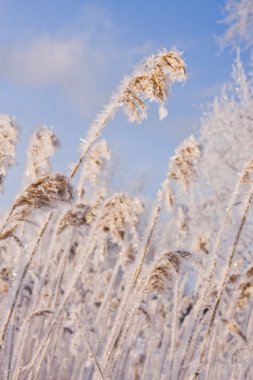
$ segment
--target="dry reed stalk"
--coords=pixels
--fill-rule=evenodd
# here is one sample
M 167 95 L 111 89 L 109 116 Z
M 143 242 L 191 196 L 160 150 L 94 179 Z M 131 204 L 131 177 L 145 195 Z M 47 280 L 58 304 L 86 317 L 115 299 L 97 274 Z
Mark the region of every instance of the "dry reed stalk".
M 209 354 L 208 353 L 208 358 L 205 371 L 205 375 L 204 380 L 209 380 L 211 375 L 212 371 L 211 367 L 215 360 L 213 357 L 215 353 L 216 352 L 212 349 L 215 343 L 216 343 L 217 331 L 217 326 L 214 326 L 214 328 L 212 332 L 210 347 Z
M 82 250 L 84 253 L 84 257 L 81 257 L 79 264 L 76 270 L 72 275 L 69 282 L 66 292 L 63 297 L 63 298 L 55 312 L 51 321 L 49 327 L 45 333 L 45 335 L 40 343 L 40 347 L 36 350 L 33 357 L 30 362 L 26 367 L 27 372 L 26 375 L 30 373 L 35 364 L 36 363 L 41 362 L 40 366 L 41 365 L 49 346 L 51 337 L 59 317 L 64 309 L 64 308 L 70 297 L 78 279 L 83 270 L 95 247 L 97 242 L 97 238 L 100 232 L 100 227 L 104 225 L 102 221 L 105 214 L 104 209 L 108 204 L 107 200 L 104 205 L 96 216 L 87 239 L 87 248 Z
M 24 207 L 29 212 L 33 209 L 48 207 L 52 206 L 55 202 L 70 201 L 73 197 L 73 188 L 68 183 L 68 182 L 64 176 L 58 174 L 56 175 L 48 175 L 27 187 L 27 188 L 22 195 L 18 197 L 13 206 L 10 214 L 7 220 L 7 225 L 11 217 L 15 216 L 17 209 L 17 214 L 19 217 L 19 208 Z M 52 211 L 50 213 L 38 236 L 33 250 L 24 268 L 12 301 L 8 315 L 4 318 L 0 328 L 1 334 L 1 342 L 3 343 L 7 329 L 9 324 L 21 290 L 23 285 L 24 280 L 29 269 L 38 246 L 49 222 L 52 216 Z
M 61 284 L 64 274 L 66 267 L 67 255 L 63 256 L 63 270 L 60 270 L 60 278 L 57 291 L 55 295 L 53 295 L 53 290 L 52 293 L 52 297 L 49 297 L 48 308 L 49 306 L 49 311 L 54 310 L 58 305 L 59 296 Z M 51 340 L 51 336 L 46 346 L 46 348 L 36 364 L 37 364 L 36 371 L 35 373 L 30 373 L 33 378 L 37 378 L 39 375 L 39 373 L 49 346 Z M 31 322 L 36 315 L 38 315 L 38 312 L 36 312 L 38 305 L 36 304 L 36 299 L 35 301 L 31 307 L 32 310 L 30 315 L 27 320 L 27 322 L 31 324 Z M 47 265 L 43 266 L 42 278 L 44 278 L 46 274 L 47 269 Z M 70 241 L 68 243 L 68 247 L 70 247 L 73 239 L 75 238 L 75 232 L 71 237 Z M 22 334 L 22 336 L 26 336 L 26 335 L 29 331 L 30 326 L 28 324 L 27 326 L 26 333 Z M 43 316 L 41 331 L 42 333 L 45 318 Z M 27 365 L 23 368 L 26 370 L 28 366 Z M 37 300 L 38 302 L 40 297 L 38 295 Z M 68 249 L 66 249 L 66 254 L 68 254 Z M 57 235 L 58 230 L 54 231 Z M 39 339 L 40 342 L 41 337 L 41 333 Z M 21 367 L 20 366 L 19 372 L 21 371 Z M 49 254 L 48 259 L 51 258 Z M 20 378 L 18 374 L 17 379 Z M 58 278 L 58 275 L 56 275 L 56 278 Z M 64 219 L 64 217 L 61 219 L 60 220 Z M 55 312 L 53 311 L 52 315 Z
M 103 368 L 104 373 L 106 373 L 106 367 L 110 360 L 113 354 L 114 348 L 118 343 L 122 334 L 122 325 L 126 319 L 127 311 L 129 305 L 132 305 L 133 300 L 136 296 L 135 287 L 138 289 L 137 283 L 141 275 L 145 258 L 147 254 L 154 231 L 161 211 L 163 201 L 169 189 L 170 192 L 169 180 L 182 181 L 186 188 L 188 187 L 190 179 L 195 175 L 194 165 L 200 155 L 200 151 L 195 139 L 191 137 L 185 141 L 178 150 L 169 167 L 168 176 L 163 183 L 157 195 L 157 199 L 150 219 L 150 223 L 147 229 L 146 238 L 143 251 L 139 259 L 136 263 L 136 269 L 132 276 L 127 288 L 125 292 L 125 296 L 122 300 L 121 305 L 114 328 L 109 339 L 109 342 L 104 352 L 110 352 L 106 360 L 103 356 L 102 362 L 104 363 Z M 187 158 L 187 165 L 183 164 L 184 158 Z
M 237 247 L 244 225 L 246 221 L 250 206 L 253 199 L 253 186 L 252 188 L 249 197 L 246 203 L 246 205 L 241 221 L 238 232 L 235 238 L 233 245 L 231 254 L 230 254 L 224 275 L 220 284 L 213 311 L 212 312 L 209 324 L 202 345 L 202 349 L 200 355 L 199 363 L 197 369 L 194 374 L 193 379 L 194 380 L 198 379 L 200 372 L 201 366 L 203 362 L 205 355 L 209 338 L 212 330 L 213 325 L 215 321 L 216 317 L 224 291 L 224 287 L 228 279 L 229 272 L 231 267 L 234 256 L 236 252 Z
M 205 308 L 205 301 L 207 297 L 209 291 L 212 287 L 212 282 L 214 279 L 215 272 L 219 269 L 217 266 L 219 256 L 219 251 L 226 251 L 226 246 L 222 250 L 221 244 L 225 245 L 226 241 L 223 234 L 230 232 L 230 228 L 235 228 L 236 221 L 235 216 L 236 212 L 242 201 L 244 196 L 248 199 L 248 182 L 249 178 L 248 177 L 253 167 L 251 160 L 246 166 L 239 178 L 236 185 L 230 201 L 229 206 L 226 211 L 226 215 L 218 236 L 214 246 L 212 257 L 212 261 L 210 265 L 210 269 L 209 273 L 200 293 L 199 299 L 197 301 L 194 308 L 196 315 L 194 323 L 187 341 L 186 348 L 180 365 L 180 369 L 178 374 L 178 378 L 181 379 L 181 376 L 184 369 L 184 365 L 187 359 L 192 344 L 198 333 L 198 327 L 201 326 L 201 321 L 203 317 L 203 311 Z
M 155 346 L 156 348 L 158 344 L 157 339 L 158 339 L 157 336 L 153 336 L 149 339 L 148 344 L 147 353 L 145 358 L 144 367 L 143 367 L 141 376 L 140 380 L 144 380 L 148 378 L 149 375 L 149 378 L 151 374 L 150 361 L 151 361 L 154 354 Z
M 145 258 L 147 254 L 156 224 L 161 210 L 162 194 L 159 190 L 158 195 L 157 204 L 154 208 L 149 225 L 148 225 L 144 242 L 144 248 L 141 255 L 139 259 L 136 259 L 136 269 L 133 270 L 130 280 L 125 290 L 116 319 L 112 331 L 108 340 L 109 341 L 104 351 L 106 355 L 109 351 L 107 358 L 103 354 L 102 363 L 103 372 L 107 375 L 106 369 L 110 361 L 114 351 L 119 341 L 123 331 L 123 325 L 126 319 L 128 312 L 127 310 L 132 303 L 135 293 L 135 288 L 139 286 L 137 283 L 139 279 L 141 273 Z
M 123 248 L 123 253 L 121 253 L 119 259 L 118 259 L 115 267 L 114 268 L 108 284 L 101 304 L 97 315 L 95 321 L 93 325 L 95 329 L 100 325 L 103 324 L 102 318 L 104 320 L 105 320 L 110 306 L 110 297 L 111 293 L 113 290 L 113 286 L 118 275 L 120 271 L 121 270 L 119 269 L 124 267 L 124 261 L 126 260 L 129 249 L 132 250 L 132 246 L 131 242 L 129 247 Z M 137 244 L 137 236 L 133 237 L 133 242 L 136 241 L 136 246 Z M 132 260 L 132 257 L 129 259 Z M 91 374 L 90 377 L 88 378 L 91 378 Z
M 115 281 L 119 271 L 121 264 L 121 263 L 118 259 L 118 261 L 114 269 L 113 268 L 113 273 L 108 284 L 105 294 L 100 307 L 94 323 L 94 327 L 95 327 L 101 324 L 101 319 L 105 319 L 104 318 L 106 314 L 106 307 L 109 307 L 109 301 L 111 290 L 112 292 L 113 285 Z
M 102 379 L 103 380 L 105 379 L 101 368 L 97 359 L 96 355 L 93 350 L 91 346 L 90 342 L 86 333 L 83 327 L 82 325 L 81 327 L 80 321 L 77 315 L 76 314 L 76 319 L 78 324 L 79 330 L 85 339 L 86 342 L 89 349 L 90 355 L 92 358 L 95 364 L 95 368 L 96 367 L 99 374 Z
M 62 284 L 63 282 L 64 276 L 66 273 L 67 264 L 68 260 L 68 253 L 69 249 L 65 250 L 65 254 L 62 255 L 60 263 L 59 263 L 57 272 L 55 278 L 56 278 L 55 285 L 52 291 L 52 296 L 49 300 L 49 306 L 55 309 L 58 305 L 59 300 L 61 291 Z M 70 245 L 71 245 L 75 235 L 74 233 L 71 238 Z M 58 284 L 57 282 L 58 279 Z
M 171 277 L 173 270 L 178 271 L 179 269 L 181 258 L 190 256 L 190 253 L 183 251 L 168 252 L 160 258 L 148 274 L 144 274 L 138 281 L 133 291 L 132 297 L 128 301 L 128 307 L 125 313 L 123 322 L 120 326 L 120 329 L 111 351 L 109 353 L 108 358 L 103 368 L 103 372 L 108 380 L 113 376 L 113 372 L 117 363 L 119 353 L 123 347 L 124 342 L 127 336 L 134 317 L 138 309 L 144 293 L 148 291 L 154 291 L 163 292 L 167 284 Z
M 29 259 L 24 268 L 16 290 L 7 316 L 4 316 L 3 321 L 4 322 L 1 322 L 0 332 L 1 338 L 1 343 L 0 350 L 2 347 L 2 343 L 3 345 L 5 337 L 11 318 L 13 313 L 20 293 L 21 292 L 25 277 L 31 265 L 34 256 L 37 250 L 38 245 L 39 245 L 47 227 L 52 216 L 52 212 L 50 212 L 47 217 L 38 236 L 33 250 L 31 254 Z
M 9 353 L 7 360 L 7 367 L 6 380 L 8 380 L 10 379 L 11 369 L 12 358 L 13 354 L 14 338 L 14 332 L 16 328 L 15 321 L 14 321 L 11 332 L 11 336 L 10 340 L 11 340 L 10 344 Z
M 33 322 L 36 317 L 43 317 L 41 330 L 42 330 L 45 316 L 53 313 L 54 308 L 49 305 L 47 309 L 40 309 L 39 307 L 40 300 L 43 299 L 42 290 L 48 269 L 49 264 L 52 259 L 52 253 L 55 246 L 56 232 L 57 231 L 53 230 L 53 238 L 51 235 L 50 244 L 46 252 L 43 252 L 42 261 L 42 269 L 40 275 L 40 282 L 35 282 L 33 290 L 33 296 L 30 302 L 29 307 L 29 315 L 27 316 L 19 329 L 19 338 L 15 344 L 16 348 L 16 355 L 14 358 L 15 366 L 13 372 L 13 379 L 20 379 L 23 363 L 24 349 L 29 337 L 29 331 Z M 52 225 L 55 223 L 51 214 Z M 40 336 L 37 337 L 40 339 Z
M 149 339 L 146 339 L 145 350 L 146 354 L 144 360 L 143 358 L 144 363 L 143 367 L 141 371 L 141 375 L 140 380 L 144 380 L 152 376 L 157 373 L 157 366 L 154 361 L 154 357 L 156 353 L 157 347 L 161 346 L 161 350 L 165 340 L 169 335 L 169 331 L 167 336 L 163 333 L 166 329 L 166 324 L 162 325 L 163 332 L 160 334 L 161 324 L 160 326 L 159 321 L 160 311 L 162 303 L 162 299 L 158 298 L 154 309 L 152 314 L 153 314 L 152 321 L 150 315 L 149 329 L 148 334 L 149 332 Z M 158 329 L 158 334 L 157 332 Z
M 98 361 L 96 355 L 93 350 L 86 332 L 84 326 L 81 326 L 77 313 L 75 313 L 74 321 L 73 321 L 76 325 L 77 323 L 78 331 L 78 332 L 83 340 L 85 341 L 88 347 L 90 355 L 100 376 L 101 379 L 104 380 L 104 377 Z M 39 359 L 34 370 L 32 375 L 34 380 L 37 380 L 40 372 L 44 357 L 45 357 L 47 350 L 48 352 L 48 347 L 50 343 L 50 338 L 46 346 L 45 344 L 45 348 L 43 354 Z
M 176 346 L 176 339 L 178 331 L 178 321 L 179 317 L 178 313 L 179 309 L 179 279 L 180 269 L 184 259 L 188 258 L 191 256 L 190 252 L 177 250 L 179 251 L 169 252 L 161 256 L 151 271 L 147 281 L 147 287 L 148 291 L 155 291 L 164 294 L 165 298 L 169 291 L 173 296 L 171 304 L 172 321 L 170 329 L 166 328 L 166 333 L 164 338 L 164 342 L 162 342 L 163 352 L 160 353 L 161 359 L 158 364 L 157 368 L 156 377 L 161 377 L 165 363 L 167 360 L 169 371 L 166 376 L 171 379 L 176 378 L 173 376 L 174 364 L 174 358 Z
M 176 341 L 178 326 L 178 300 L 179 284 L 179 280 L 177 275 L 176 277 L 174 287 L 174 291 L 173 296 L 174 294 L 173 307 L 173 314 L 172 318 L 173 318 L 171 331 L 171 335 L 170 354 L 170 380 L 174 379 L 173 375 L 174 363 L 174 357 L 175 353 Z

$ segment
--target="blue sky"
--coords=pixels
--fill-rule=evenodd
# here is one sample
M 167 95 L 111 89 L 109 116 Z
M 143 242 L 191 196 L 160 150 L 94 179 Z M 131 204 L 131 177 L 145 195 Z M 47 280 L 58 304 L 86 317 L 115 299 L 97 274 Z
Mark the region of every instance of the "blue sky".
M 203 109 L 202 105 L 210 102 L 229 78 L 233 56 L 228 50 L 221 54 L 213 36 L 222 34 L 224 27 L 217 21 L 222 19 L 222 9 L 225 1 L 211 0 L 162 0 L 158 1 L 130 0 L 87 1 L 75 0 L 34 1 L 30 0 L 0 0 L 1 21 L 0 26 L 0 113 L 14 114 L 21 129 L 21 136 L 18 151 L 19 166 L 11 170 L 5 185 L 6 191 L 5 195 L 0 195 L 0 206 L 7 206 L 20 187 L 25 158 L 25 151 L 31 132 L 39 125 L 53 126 L 62 143 L 62 147 L 53 162 L 54 169 L 67 172 L 69 163 L 76 161 L 78 154 L 79 137 L 84 138 L 90 122 L 107 101 L 124 75 L 131 73 L 132 66 L 139 62 L 141 58 L 162 48 L 170 48 L 175 47 L 184 52 L 189 77 L 184 86 L 176 83 L 168 102 L 168 118 L 159 122 L 157 108 L 151 105 L 148 119 L 140 125 L 129 124 L 120 112 L 105 131 L 104 136 L 110 144 L 112 149 L 119 157 L 118 189 L 124 190 L 131 187 L 130 182 L 137 183 L 145 178 L 145 194 L 154 194 L 167 170 L 167 162 L 179 142 L 190 134 L 198 123 Z

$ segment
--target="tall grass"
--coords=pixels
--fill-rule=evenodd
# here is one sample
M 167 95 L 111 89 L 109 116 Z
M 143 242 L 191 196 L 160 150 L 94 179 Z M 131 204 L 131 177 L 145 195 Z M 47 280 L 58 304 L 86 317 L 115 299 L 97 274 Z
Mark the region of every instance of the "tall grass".
M 171 85 L 186 78 L 186 68 L 180 53 L 173 51 L 162 51 L 156 55 L 148 57 L 137 67 L 131 76 L 124 79 L 118 90 L 104 110 L 94 121 L 81 148 L 81 156 L 69 175 L 51 172 L 50 157 L 54 155 L 59 142 L 53 131 L 43 126 L 32 137 L 27 152 L 27 164 L 24 176 L 23 190 L 17 196 L 5 220 L 1 222 L 0 241 L 0 299 L 1 305 L 0 328 L 0 378 L 4 380 L 49 379 L 83 380 L 94 379 L 132 379 L 136 380 L 157 379 L 249 379 L 253 377 L 252 358 L 252 293 L 253 268 L 250 256 L 252 245 L 249 235 L 252 219 L 251 205 L 253 196 L 252 162 L 246 153 L 241 155 L 240 177 L 230 175 L 224 182 L 235 184 L 226 192 L 222 186 L 223 176 L 213 179 L 210 175 L 212 167 L 206 137 L 214 132 L 209 127 L 197 138 L 191 136 L 178 147 L 169 161 L 167 172 L 151 208 L 138 198 L 126 193 L 110 193 L 105 176 L 112 156 L 105 140 L 98 140 L 104 129 L 118 110 L 122 107 L 131 122 L 140 122 L 147 117 L 147 101 L 158 103 L 160 119 L 167 115 L 165 105 Z M 14 164 L 18 129 L 13 118 L 1 114 L 0 121 L 0 183 L 2 187 L 8 167 Z M 242 107 L 236 99 L 232 105 L 241 112 Z M 249 104 L 253 104 L 251 94 L 245 91 Z M 73 183 L 73 178 L 78 176 L 77 189 Z M 224 191 L 223 195 L 217 190 L 218 186 Z M 202 123 L 208 126 L 208 119 Z M 210 116 L 215 117 L 215 109 Z

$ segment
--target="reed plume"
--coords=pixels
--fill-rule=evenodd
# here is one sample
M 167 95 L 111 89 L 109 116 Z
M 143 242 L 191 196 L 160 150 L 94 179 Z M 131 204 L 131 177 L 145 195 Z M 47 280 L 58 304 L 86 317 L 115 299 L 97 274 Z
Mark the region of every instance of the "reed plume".
M 15 148 L 18 138 L 19 133 L 15 118 L 8 115 L 0 114 L 0 191 L 4 190 L 3 189 L 3 182 L 9 167 L 15 164 L 15 159 L 16 155 Z
M 54 155 L 55 151 L 60 145 L 60 143 L 56 135 L 53 130 L 48 128 L 45 126 L 41 126 L 35 133 L 31 138 L 29 146 L 27 152 L 27 164 L 25 173 L 26 181 L 30 183 L 35 181 L 40 178 L 50 173 L 50 165 L 49 158 Z
M 69 227 L 71 226 L 76 228 L 85 225 L 90 225 L 92 222 L 95 216 L 95 211 L 97 207 L 96 203 L 92 205 L 87 205 L 80 203 L 65 213 L 61 219 L 60 219 L 58 228 L 57 233 L 59 234 Z
M 162 255 L 157 261 L 148 277 L 147 286 L 147 291 L 156 291 L 159 293 L 165 292 L 170 283 L 173 279 L 174 274 L 179 273 L 181 262 L 183 258 L 188 258 L 192 255 L 186 251 L 172 251 L 174 252 L 169 252 Z
M 127 230 L 130 234 L 139 221 L 139 216 L 143 210 L 143 206 L 139 199 L 131 197 L 126 194 L 119 194 L 110 199 L 105 203 L 103 215 L 101 219 L 101 225 L 102 231 L 110 236 L 110 238 L 116 242 L 121 242 L 125 237 Z
M 54 207 L 60 202 L 71 202 L 74 198 L 74 190 L 68 179 L 64 175 L 58 174 L 49 174 L 44 176 L 38 180 L 29 185 L 24 191 L 22 195 L 18 196 L 14 204 L 12 209 L 13 211 L 18 208 L 22 206 L 34 209 L 47 208 Z
M 190 180 L 196 179 L 197 173 L 195 166 L 196 162 L 199 160 L 201 153 L 200 147 L 196 140 L 193 136 L 191 136 L 183 142 L 177 149 L 175 155 L 171 159 L 169 169 L 169 179 L 177 181 L 187 190 L 189 186 Z

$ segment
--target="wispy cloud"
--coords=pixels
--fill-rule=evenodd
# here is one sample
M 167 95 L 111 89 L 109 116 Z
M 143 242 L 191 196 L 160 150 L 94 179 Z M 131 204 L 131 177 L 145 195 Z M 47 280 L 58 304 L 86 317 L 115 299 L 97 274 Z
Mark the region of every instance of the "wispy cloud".
M 24 43 L 11 46 L 1 50 L 0 55 L 0 77 L 6 79 L 22 84 L 33 86 L 37 86 L 60 82 L 61 83 L 67 82 L 70 78 L 76 75 L 77 68 L 79 72 L 79 66 L 83 64 L 85 56 L 86 45 L 84 37 L 75 37 L 64 39 L 51 35 L 46 34 L 35 37 L 31 40 Z
M 117 40 L 116 35 L 117 26 L 113 24 L 108 13 L 97 7 L 89 6 L 82 9 L 77 19 L 54 33 L 42 32 L 35 35 L 25 35 L 16 43 L 0 48 L 0 79 L 8 80 L 22 86 L 37 87 L 51 85 L 61 86 L 64 94 L 78 106 L 83 107 L 84 103 L 89 107 L 92 101 L 101 101 L 103 97 L 102 88 L 105 92 L 110 82 L 109 76 L 126 69 L 125 65 L 129 66 L 129 62 L 139 55 L 147 52 L 150 48 L 149 44 L 131 47 L 124 46 Z

